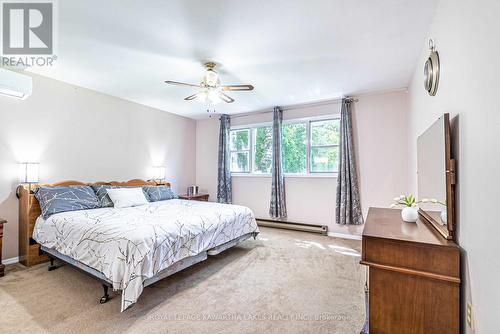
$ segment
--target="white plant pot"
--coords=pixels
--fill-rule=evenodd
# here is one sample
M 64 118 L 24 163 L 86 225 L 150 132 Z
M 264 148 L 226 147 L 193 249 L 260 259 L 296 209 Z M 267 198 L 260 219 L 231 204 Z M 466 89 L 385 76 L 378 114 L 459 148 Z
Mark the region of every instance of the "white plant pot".
M 401 212 L 402 220 L 406 222 L 410 222 L 413 223 L 417 221 L 418 217 L 418 212 L 416 208 L 414 207 L 404 207 Z

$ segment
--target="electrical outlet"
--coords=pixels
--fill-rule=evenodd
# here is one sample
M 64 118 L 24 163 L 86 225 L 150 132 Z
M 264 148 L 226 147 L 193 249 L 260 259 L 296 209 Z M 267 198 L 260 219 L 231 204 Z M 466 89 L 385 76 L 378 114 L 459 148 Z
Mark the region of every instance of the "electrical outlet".
M 469 328 L 473 329 L 473 310 L 472 306 L 470 302 L 467 302 L 466 311 L 466 321 Z

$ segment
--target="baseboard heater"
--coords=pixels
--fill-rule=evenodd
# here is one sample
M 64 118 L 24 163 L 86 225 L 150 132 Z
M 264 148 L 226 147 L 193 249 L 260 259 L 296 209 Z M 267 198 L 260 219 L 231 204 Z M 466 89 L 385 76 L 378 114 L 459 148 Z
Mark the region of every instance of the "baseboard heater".
M 326 225 L 319 225 L 307 224 L 292 222 L 285 220 L 274 219 L 266 218 L 256 218 L 258 226 L 277 228 L 292 230 L 322 234 L 323 235 L 327 235 L 328 229 Z

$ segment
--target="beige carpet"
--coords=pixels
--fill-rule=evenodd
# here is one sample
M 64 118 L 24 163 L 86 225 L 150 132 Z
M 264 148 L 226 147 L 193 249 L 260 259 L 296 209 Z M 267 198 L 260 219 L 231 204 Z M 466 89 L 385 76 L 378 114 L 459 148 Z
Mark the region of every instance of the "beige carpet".
M 359 263 L 360 242 L 328 237 L 307 233 L 267 228 L 262 228 L 257 241 L 253 239 L 146 288 L 135 306 L 120 314 L 120 296 L 116 293 L 108 303 L 101 305 L 97 302 L 102 295 L 102 288 L 98 282 L 67 266 L 48 273 L 46 264 L 26 269 L 19 264 L 7 266 L 6 276 L 0 279 L 0 333 L 252 333 L 359 333 L 363 323 L 364 313 L 363 285 L 364 281 L 364 269 Z

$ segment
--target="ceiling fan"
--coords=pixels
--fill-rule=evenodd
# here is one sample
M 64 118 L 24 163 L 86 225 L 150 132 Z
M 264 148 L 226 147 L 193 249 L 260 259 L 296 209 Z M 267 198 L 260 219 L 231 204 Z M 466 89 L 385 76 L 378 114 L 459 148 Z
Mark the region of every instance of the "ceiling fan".
M 173 85 L 192 87 L 199 88 L 198 92 L 183 99 L 189 101 L 197 98 L 203 100 L 209 104 L 216 104 L 222 101 L 229 103 L 236 101 L 224 92 L 231 91 L 251 91 L 255 88 L 250 84 L 242 85 L 221 85 L 217 72 L 213 69 L 217 66 L 214 62 L 208 62 L 204 64 L 206 71 L 199 85 L 166 80 L 165 83 Z

